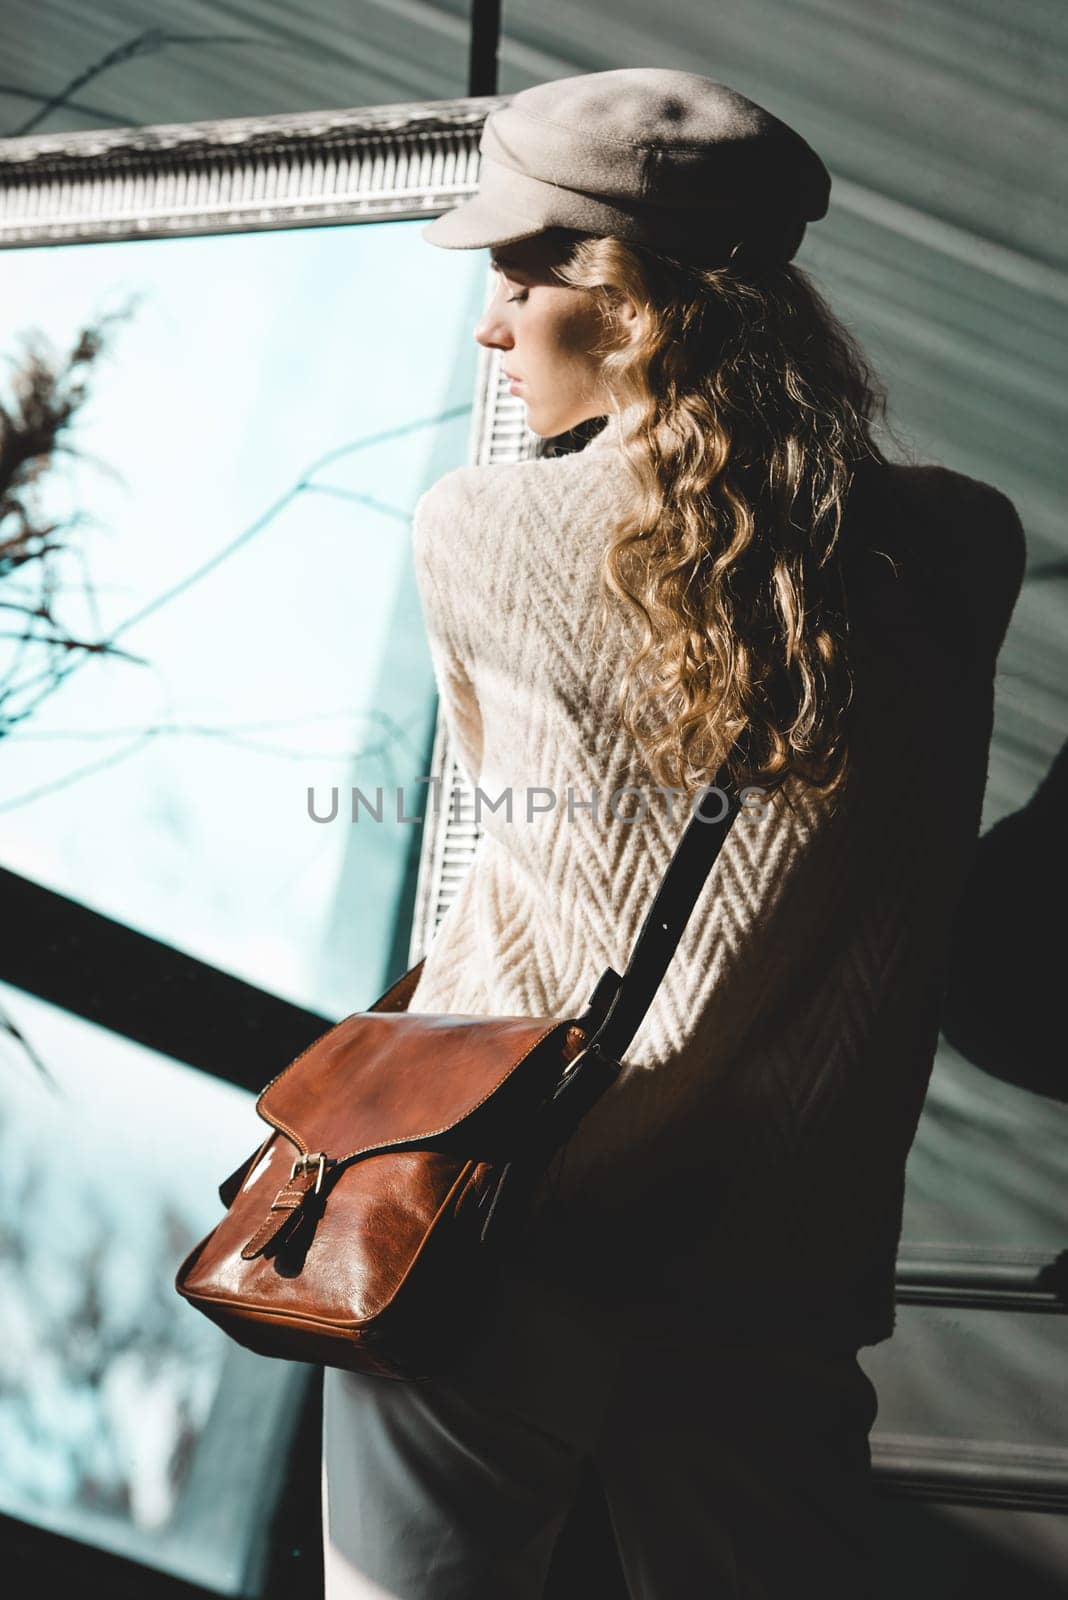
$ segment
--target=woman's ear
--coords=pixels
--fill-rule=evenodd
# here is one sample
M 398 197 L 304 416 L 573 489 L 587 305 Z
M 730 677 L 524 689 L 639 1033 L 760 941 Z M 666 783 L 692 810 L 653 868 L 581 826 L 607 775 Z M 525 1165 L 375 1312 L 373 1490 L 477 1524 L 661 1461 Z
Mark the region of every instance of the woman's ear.
M 637 306 L 628 296 L 622 296 L 615 307 L 618 328 L 622 343 L 627 344 L 635 342 L 640 333 L 640 320 Z

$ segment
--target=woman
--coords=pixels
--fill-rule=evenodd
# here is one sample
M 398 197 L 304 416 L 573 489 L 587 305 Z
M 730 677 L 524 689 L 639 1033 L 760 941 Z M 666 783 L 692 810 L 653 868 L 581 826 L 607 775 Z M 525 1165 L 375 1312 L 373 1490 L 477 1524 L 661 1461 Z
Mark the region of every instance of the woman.
M 691 73 L 641 68 L 578 76 L 524 91 L 485 123 L 480 194 L 424 230 L 446 248 L 491 248 L 498 281 L 475 338 L 500 353 L 535 434 L 551 440 L 607 418 L 586 448 L 507 466 L 450 471 L 418 503 L 413 531 L 416 568 L 444 713 L 460 763 L 486 796 L 478 853 L 429 950 L 411 1010 L 506 1015 L 576 1015 L 607 965 L 619 973 L 699 791 L 730 753 L 732 780 L 760 791 L 736 822 L 617 1079 L 546 1173 L 492 1317 L 449 1377 L 405 1384 L 328 1369 L 323 1401 L 327 1600 L 532 1600 L 543 1593 L 554 1544 L 589 1459 L 603 1484 L 629 1592 L 642 1600 L 875 1594 L 868 1437 L 877 1401 L 856 1352 L 890 1335 L 905 1163 L 933 1061 L 946 933 L 977 834 L 990 734 L 994 664 L 1022 576 L 1023 538 L 1013 505 L 994 488 L 939 467 L 890 464 L 871 436 L 884 400 L 853 341 L 792 259 L 808 223 L 825 214 L 830 177 L 795 132 L 734 91 Z

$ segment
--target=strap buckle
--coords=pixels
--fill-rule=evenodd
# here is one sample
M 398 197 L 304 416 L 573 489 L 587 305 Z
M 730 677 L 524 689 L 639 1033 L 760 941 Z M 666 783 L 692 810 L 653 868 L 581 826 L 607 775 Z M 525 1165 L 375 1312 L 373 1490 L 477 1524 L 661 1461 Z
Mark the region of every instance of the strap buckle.
M 588 1054 L 593 1054 L 606 1063 L 619 1068 L 622 1064 L 606 1056 L 600 1045 L 595 1039 L 591 1039 L 564 1068 L 561 1074 L 561 1080 L 568 1077 Z
M 580 1050 L 564 1068 L 560 1078 L 565 1078 L 570 1075 L 578 1064 L 587 1054 L 591 1047 L 589 1043 Z
M 291 1182 L 298 1174 L 307 1173 L 317 1167 L 317 1175 L 313 1193 L 318 1195 L 322 1187 L 327 1161 L 326 1153 L 318 1152 L 300 1156 L 293 1164 L 290 1177 Z

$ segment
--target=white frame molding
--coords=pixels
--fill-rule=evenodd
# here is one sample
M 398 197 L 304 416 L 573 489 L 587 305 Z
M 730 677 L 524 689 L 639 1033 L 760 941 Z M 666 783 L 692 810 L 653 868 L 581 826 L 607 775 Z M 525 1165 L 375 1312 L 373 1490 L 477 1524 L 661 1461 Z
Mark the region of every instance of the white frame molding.
M 477 190 L 478 140 L 485 116 L 509 97 L 496 96 L 182 124 L 168 124 L 0 140 L 0 246 L 159 237 L 434 216 Z

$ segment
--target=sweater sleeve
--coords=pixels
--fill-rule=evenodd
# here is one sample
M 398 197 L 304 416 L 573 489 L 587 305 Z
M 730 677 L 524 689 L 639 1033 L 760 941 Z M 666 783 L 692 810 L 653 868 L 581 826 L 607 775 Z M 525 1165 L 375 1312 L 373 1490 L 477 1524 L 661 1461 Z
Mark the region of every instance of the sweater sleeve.
M 473 681 L 471 659 L 458 609 L 450 598 L 456 594 L 455 574 L 436 575 L 447 554 L 445 537 L 456 519 L 446 514 L 453 498 L 445 487 L 458 475 L 452 472 L 423 494 L 415 508 L 412 521 L 412 547 L 414 571 L 439 700 L 454 755 L 471 783 L 477 785 L 480 776 L 483 747 L 483 728 L 481 711 Z

